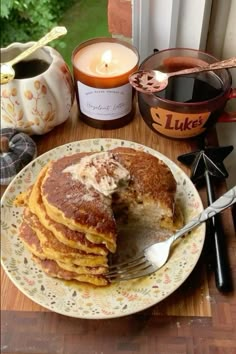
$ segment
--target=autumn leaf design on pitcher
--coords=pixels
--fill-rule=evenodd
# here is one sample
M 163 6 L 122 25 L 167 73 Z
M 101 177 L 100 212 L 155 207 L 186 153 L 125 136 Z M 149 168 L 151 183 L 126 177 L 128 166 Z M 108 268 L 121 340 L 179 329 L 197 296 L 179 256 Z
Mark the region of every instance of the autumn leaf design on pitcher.
M 11 88 L 11 90 L 7 89 L 3 89 L 1 93 L 1 108 L 5 114 L 4 114 L 0 117 L 7 122 L 13 125 L 17 125 L 19 120 L 20 122 L 22 119 L 24 114 L 22 109 L 17 109 L 17 106 L 19 106 L 19 102 L 17 100 L 17 89 L 15 88 Z
M 47 102 L 48 104 L 49 110 L 45 113 L 42 111 L 40 111 L 39 104 L 40 100 L 47 97 L 46 96 L 48 91 L 46 85 L 41 83 L 39 80 L 35 80 L 37 81 L 34 81 L 34 87 L 36 91 L 34 94 L 31 90 L 25 90 L 24 93 L 25 98 L 31 101 L 32 100 L 34 101 L 34 105 L 32 109 L 32 114 L 34 117 L 33 123 L 36 125 L 40 125 L 41 121 L 42 122 L 44 126 L 50 126 L 51 122 L 55 119 L 55 109 L 53 109 L 53 106 L 51 102 Z
M 37 79 L 33 84 L 33 89 L 28 89 L 24 91 L 24 98 L 29 101 L 32 101 L 32 106 L 30 109 L 30 120 L 24 120 L 24 112 L 22 108 L 17 109 L 20 105 L 18 99 L 18 93 L 16 88 L 14 86 L 11 90 L 3 89 L 1 96 L 1 108 L 4 113 L 2 116 L 2 119 L 16 127 L 22 128 L 29 133 L 33 132 L 32 131 L 31 127 L 43 125 L 45 129 L 49 129 L 53 128 L 54 124 L 51 124 L 55 118 L 55 110 L 51 102 L 47 101 L 48 111 L 46 112 L 40 109 L 40 102 L 43 100 L 47 100 L 47 95 L 48 90 L 46 85 L 42 83 Z

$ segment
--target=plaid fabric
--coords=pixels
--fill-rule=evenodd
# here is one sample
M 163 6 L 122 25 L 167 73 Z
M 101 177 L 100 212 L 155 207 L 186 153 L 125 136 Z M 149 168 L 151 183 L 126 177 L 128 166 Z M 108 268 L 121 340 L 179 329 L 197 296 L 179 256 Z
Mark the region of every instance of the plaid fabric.
M 37 153 L 37 148 L 35 142 L 28 135 L 17 130 L 12 128 L 6 128 L 0 130 L 0 139 L 4 136 L 8 138 L 9 142 L 9 152 L 0 152 L 0 185 L 6 185 L 10 183 L 10 182 L 20 170 L 28 164 L 32 160 L 36 157 Z

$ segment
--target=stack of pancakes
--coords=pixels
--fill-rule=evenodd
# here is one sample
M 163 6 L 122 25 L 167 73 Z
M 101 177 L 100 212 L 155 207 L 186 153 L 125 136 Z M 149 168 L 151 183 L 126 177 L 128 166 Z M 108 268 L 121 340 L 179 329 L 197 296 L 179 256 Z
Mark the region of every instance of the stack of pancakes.
M 174 230 L 183 224 L 181 213 L 177 213 L 175 204 L 176 182 L 169 168 L 161 161 L 152 155 L 129 148 L 120 147 L 104 153 L 78 153 L 49 162 L 41 171 L 32 187 L 16 199 L 16 205 L 24 205 L 23 219 L 19 232 L 20 237 L 32 254 L 34 259 L 42 268 L 49 275 L 67 280 L 75 280 L 100 286 L 107 285 L 106 273 L 108 269 L 108 254 L 116 252 L 117 238 L 117 224 L 122 223 L 133 223 L 138 226 L 142 224 L 157 229 L 162 229 Z M 77 172 L 82 165 L 86 167 L 78 179 Z

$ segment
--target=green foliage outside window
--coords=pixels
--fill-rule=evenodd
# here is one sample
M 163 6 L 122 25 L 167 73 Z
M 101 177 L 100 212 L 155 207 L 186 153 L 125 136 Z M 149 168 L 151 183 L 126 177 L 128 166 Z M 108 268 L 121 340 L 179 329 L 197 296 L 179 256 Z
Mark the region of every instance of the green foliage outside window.
M 0 16 L 1 36 L 1 47 L 5 47 L 14 42 L 25 42 L 33 40 L 34 41 L 39 39 L 55 26 L 58 25 L 60 18 L 66 9 L 67 9 L 77 0 L 68 0 L 64 1 L 60 0 L 1 0 L 1 12 Z M 57 40 L 57 45 L 63 47 L 63 39 Z M 53 46 L 53 42 L 49 45 Z

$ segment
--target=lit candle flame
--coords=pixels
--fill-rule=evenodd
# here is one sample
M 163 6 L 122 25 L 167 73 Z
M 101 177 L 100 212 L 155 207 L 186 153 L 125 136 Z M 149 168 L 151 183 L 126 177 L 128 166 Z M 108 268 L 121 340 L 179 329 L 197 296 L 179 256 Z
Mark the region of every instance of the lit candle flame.
M 112 59 L 112 51 L 110 50 L 108 50 L 104 52 L 101 59 L 102 59 L 102 61 L 105 65 L 105 67 L 109 67 L 107 66 L 111 63 Z

